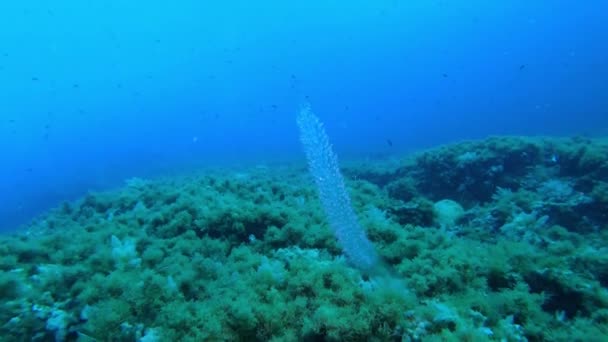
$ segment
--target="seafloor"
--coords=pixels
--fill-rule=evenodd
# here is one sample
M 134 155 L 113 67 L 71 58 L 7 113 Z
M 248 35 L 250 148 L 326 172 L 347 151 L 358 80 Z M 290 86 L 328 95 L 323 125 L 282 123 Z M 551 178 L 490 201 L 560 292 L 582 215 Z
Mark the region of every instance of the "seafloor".
M 63 204 L 0 241 L 0 335 L 3 341 L 414 341 L 606 341 L 608 329 L 608 141 L 583 138 L 539 138 L 499 137 L 445 146 L 390 161 L 364 161 L 343 163 L 343 170 L 357 216 L 392 274 L 388 276 L 363 275 L 345 261 L 325 220 L 312 179 L 304 166 L 271 166 L 237 170 L 209 170 L 193 175 L 154 180 L 131 179 L 119 190 L 90 194 L 78 201 Z

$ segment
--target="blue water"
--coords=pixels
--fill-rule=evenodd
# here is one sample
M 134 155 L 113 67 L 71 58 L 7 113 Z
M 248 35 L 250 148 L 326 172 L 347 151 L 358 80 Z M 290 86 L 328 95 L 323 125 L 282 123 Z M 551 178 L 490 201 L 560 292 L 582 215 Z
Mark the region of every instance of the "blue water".
M 608 132 L 608 2 L 604 1 L 406 1 L 391 0 L 361 1 L 125 1 L 26 0 L 0 2 L 0 148 L 3 152 L 0 173 L 0 229 L 12 229 L 46 209 L 85 193 L 118 185 L 126 178 L 164 175 L 199 167 L 237 163 L 246 164 L 303 159 L 294 117 L 303 102 L 309 102 L 325 123 L 339 156 L 391 155 L 459 140 L 498 134 L 605 136 Z

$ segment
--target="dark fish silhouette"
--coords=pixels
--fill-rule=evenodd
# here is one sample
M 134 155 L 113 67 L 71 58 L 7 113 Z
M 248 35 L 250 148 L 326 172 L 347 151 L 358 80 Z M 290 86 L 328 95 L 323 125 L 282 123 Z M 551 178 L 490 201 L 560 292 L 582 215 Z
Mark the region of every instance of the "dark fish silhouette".
M 393 145 L 393 141 L 392 143 L 391 139 L 387 139 L 387 142 L 390 147 L 394 146 Z

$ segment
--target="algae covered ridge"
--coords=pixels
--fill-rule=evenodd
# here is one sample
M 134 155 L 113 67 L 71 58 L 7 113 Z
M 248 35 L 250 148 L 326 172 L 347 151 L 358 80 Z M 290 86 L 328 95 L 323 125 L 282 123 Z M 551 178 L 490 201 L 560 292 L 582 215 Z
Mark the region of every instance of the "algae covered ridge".
M 16 232 L 0 237 L 0 335 L 3 341 L 518 341 L 604 341 L 608 333 L 608 141 L 583 138 L 545 138 L 495 137 L 484 140 L 458 143 L 391 160 L 344 161 L 341 166 L 354 209 L 367 234 L 398 286 L 361 272 L 348 263 L 327 224 L 313 182 L 304 165 L 254 167 L 246 169 L 203 170 L 198 174 L 153 180 L 129 179 L 122 188 L 102 193 L 91 193 L 76 202 L 64 203 Z

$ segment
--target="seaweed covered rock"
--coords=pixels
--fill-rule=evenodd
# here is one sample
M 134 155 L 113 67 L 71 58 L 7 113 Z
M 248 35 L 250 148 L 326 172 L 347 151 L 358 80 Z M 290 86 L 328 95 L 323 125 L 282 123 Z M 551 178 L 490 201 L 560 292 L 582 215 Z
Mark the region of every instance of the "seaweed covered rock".
M 359 220 L 389 270 L 393 281 L 384 281 L 362 273 L 348 264 L 329 229 L 311 179 L 300 165 L 296 167 L 204 170 L 199 174 L 153 180 L 131 179 L 120 189 L 87 195 L 77 201 L 63 203 L 15 232 L 0 237 L 0 334 L 5 341 L 42 340 L 200 341 L 205 340 L 289 341 L 296 340 L 351 341 L 428 340 L 518 341 L 529 340 L 592 340 L 608 335 L 608 152 L 606 141 L 582 138 L 559 139 L 512 137 L 497 137 L 455 144 L 417 153 L 400 160 L 348 161 L 344 180 Z

